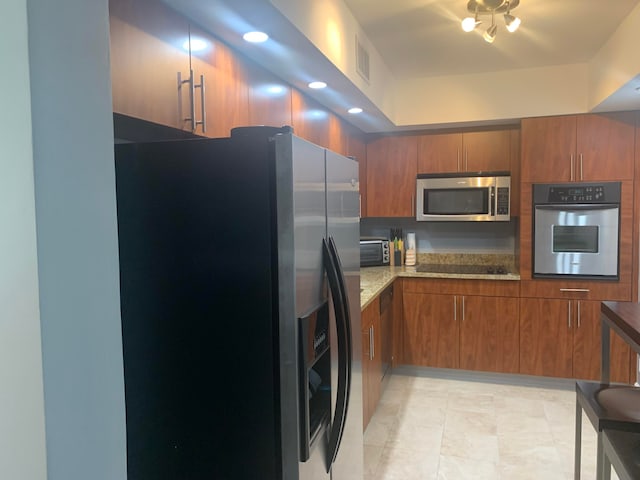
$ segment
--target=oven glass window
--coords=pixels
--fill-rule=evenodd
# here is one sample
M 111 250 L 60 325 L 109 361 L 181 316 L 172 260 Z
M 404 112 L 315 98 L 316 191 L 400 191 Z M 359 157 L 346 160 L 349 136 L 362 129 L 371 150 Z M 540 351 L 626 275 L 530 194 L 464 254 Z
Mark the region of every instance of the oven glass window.
M 553 253 L 560 253 L 564 252 L 569 253 L 598 253 L 598 248 L 599 228 L 597 225 L 573 226 L 565 226 L 553 225 Z
M 489 188 L 462 188 L 460 189 L 433 189 L 424 191 L 424 214 L 456 215 L 475 214 L 489 214 L 488 208 L 489 204 L 488 200 Z

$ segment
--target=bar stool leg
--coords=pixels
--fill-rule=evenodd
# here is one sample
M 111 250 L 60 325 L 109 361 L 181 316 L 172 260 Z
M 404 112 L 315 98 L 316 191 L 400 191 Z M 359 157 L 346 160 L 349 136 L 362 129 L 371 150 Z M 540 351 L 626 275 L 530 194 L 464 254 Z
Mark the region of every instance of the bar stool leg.
M 581 472 L 581 441 L 582 413 L 582 409 L 578 400 L 576 398 L 576 407 L 575 428 L 574 465 L 574 480 L 580 480 Z

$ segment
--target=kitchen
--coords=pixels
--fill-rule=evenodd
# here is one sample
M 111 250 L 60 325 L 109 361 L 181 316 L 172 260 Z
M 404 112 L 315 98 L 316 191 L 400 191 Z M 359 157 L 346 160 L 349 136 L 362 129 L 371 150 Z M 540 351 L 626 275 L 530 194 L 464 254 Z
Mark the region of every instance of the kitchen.
M 39 311 L 30 312 L 29 343 L 34 341 L 33 330 L 42 330 L 42 347 L 37 339 L 19 353 L 10 348 L 6 365 L 16 364 L 16 359 L 28 354 L 29 373 L 16 383 L 22 408 L 12 407 L 7 411 L 16 412 L 15 417 L 28 419 L 30 440 L 22 450 L 35 452 L 39 461 L 26 461 L 19 455 L 13 455 L 6 465 L 39 470 L 28 478 L 39 478 L 44 468 L 44 411 L 47 423 L 46 436 L 50 478 L 123 478 L 122 434 L 124 430 L 122 384 L 118 342 L 119 330 L 114 321 L 118 316 L 115 230 L 105 231 L 104 225 L 115 225 L 114 199 L 105 183 L 112 182 L 111 134 L 109 69 L 106 24 L 106 5 L 86 5 L 82 2 L 69 2 L 55 7 L 33 1 L 23 2 L 10 31 L 18 30 L 17 38 L 24 39 L 20 56 L 12 50 L 7 58 L 18 57 L 22 81 L 18 88 L 10 78 L 4 92 L 20 91 L 23 104 L 15 109 L 26 132 L 33 131 L 33 154 L 30 138 L 21 138 L 26 146 L 19 158 L 34 156 L 37 194 L 32 209 L 32 225 L 38 224 L 38 274 L 30 277 L 31 304 L 39 305 Z M 21 225 L 31 242 L 18 242 L 18 251 L 33 262 L 36 252 L 34 227 L 11 221 L 10 225 Z M 93 385 L 91 392 L 102 392 L 89 401 L 70 393 L 69 385 Z M 75 44 L 69 39 L 86 37 L 90 31 L 105 37 L 99 43 Z M 319 126 L 313 140 L 320 143 L 332 125 Z M 43 381 L 47 401 L 41 396 L 38 404 L 32 388 L 42 390 Z M 88 158 L 96 162 L 91 171 L 84 168 Z M 60 71 L 55 62 L 77 67 Z M 7 45 L 15 46 L 17 42 L 7 33 Z M 44 372 L 38 368 L 40 354 L 44 359 Z M 82 441 L 90 430 L 94 442 Z M 14 205 L 17 197 L 10 196 L 5 204 Z M 24 7 L 29 5 L 28 32 Z M 72 238 L 58 232 L 78 232 Z M 30 120 L 21 113 L 30 111 L 34 117 Z M 25 72 L 28 59 L 30 63 L 30 77 Z M 7 144 L 12 145 L 16 138 L 9 135 Z M 89 331 L 84 323 L 91 318 Z M 103 380 L 99 385 L 94 384 L 97 377 Z M 14 124 L 5 131 L 15 132 Z M 35 404 L 23 401 L 33 397 Z M 11 105 L 17 100 L 10 93 Z M 558 113 L 549 110 L 539 115 Z M 49 94 L 54 85 L 56 96 Z M 103 352 L 98 361 L 96 351 Z M 60 338 L 60 329 L 67 334 Z

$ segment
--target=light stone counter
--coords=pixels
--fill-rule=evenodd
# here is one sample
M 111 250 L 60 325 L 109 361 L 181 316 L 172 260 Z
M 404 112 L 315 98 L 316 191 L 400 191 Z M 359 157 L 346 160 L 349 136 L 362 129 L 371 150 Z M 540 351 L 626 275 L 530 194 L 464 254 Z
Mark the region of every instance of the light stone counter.
M 364 267 L 360 269 L 361 279 L 361 292 L 360 297 L 361 309 L 363 309 L 378 295 L 398 277 L 409 278 L 436 278 L 490 280 L 505 281 L 516 281 L 520 280 L 520 275 L 515 273 L 499 274 L 458 274 L 436 273 L 417 272 L 415 267 L 402 266 L 404 267 Z

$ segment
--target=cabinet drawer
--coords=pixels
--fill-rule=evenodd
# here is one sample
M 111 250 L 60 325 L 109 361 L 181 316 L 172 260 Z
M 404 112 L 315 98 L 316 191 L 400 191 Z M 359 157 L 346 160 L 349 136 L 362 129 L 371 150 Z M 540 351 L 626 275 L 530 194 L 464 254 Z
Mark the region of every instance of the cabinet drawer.
M 579 281 L 532 280 L 528 281 L 520 281 L 520 293 L 521 297 L 539 298 L 555 298 L 570 299 L 593 300 L 628 301 L 631 299 L 631 284 L 627 283 L 615 282 Z
M 405 278 L 404 281 L 403 291 L 411 293 L 426 293 L 441 294 L 464 295 L 496 296 L 519 297 L 519 281 L 487 280 L 471 280 L 447 279 L 443 278 L 435 279 L 423 279 Z

